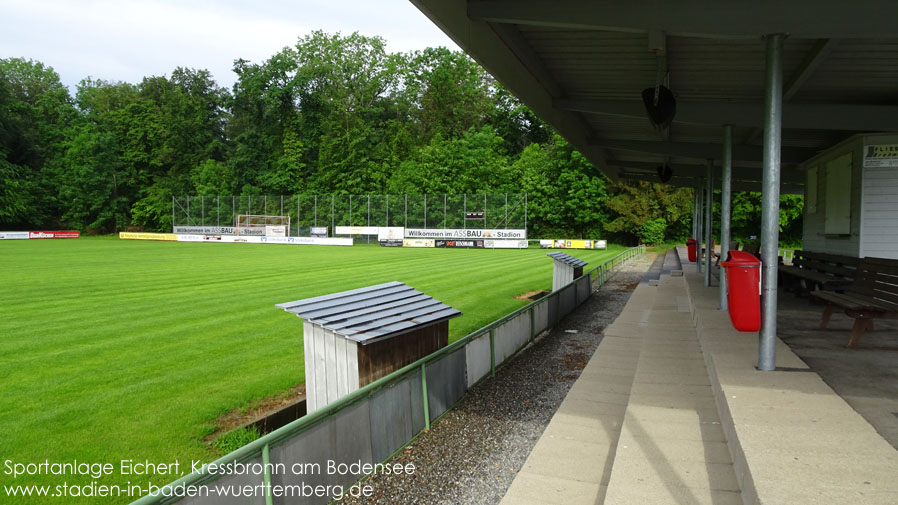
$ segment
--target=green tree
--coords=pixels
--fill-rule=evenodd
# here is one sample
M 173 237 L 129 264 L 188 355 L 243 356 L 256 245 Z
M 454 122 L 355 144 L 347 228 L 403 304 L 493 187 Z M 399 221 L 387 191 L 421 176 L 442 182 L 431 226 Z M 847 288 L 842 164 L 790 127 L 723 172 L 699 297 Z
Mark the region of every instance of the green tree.
M 65 144 L 72 134 L 71 125 L 76 123 L 78 116 L 69 93 L 53 69 L 35 61 L 18 58 L 0 59 L 0 176 L 0 226 L 7 228 L 37 228 L 58 225 L 60 206 L 56 189 L 59 180 L 66 176 L 62 160 Z
M 665 223 L 664 236 L 666 240 L 682 240 L 686 238 L 683 234 L 691 222 L 692 202 L 692 190 L 688 188 L 676 188 L 662 184 L 640 181 L 633 184 L 620 183 L 614 186 L 613 195 L 608 201 L 608 206 L 612 219 L 606 224 L 605 229 L 613 233 L 619 240 L 634 242 L 646 236 L 656 237 L 660 221 Z M 647 225 L 650 220 L 654 222 Z
M 607 198 L 604 178 L 596 174 L 592 164 L 561 137 L 555 134 L 547 145 L 531 144 L 524 149 L 514 166 L 514 171 L 519 175 L 523 189 L 527 193 L 529 222 L 534 236 L 545 238 L 568 238 L 574 236 L 582 238 L 598 238 L 602 236 L 604 222 L 607 218 L 606 206 Z

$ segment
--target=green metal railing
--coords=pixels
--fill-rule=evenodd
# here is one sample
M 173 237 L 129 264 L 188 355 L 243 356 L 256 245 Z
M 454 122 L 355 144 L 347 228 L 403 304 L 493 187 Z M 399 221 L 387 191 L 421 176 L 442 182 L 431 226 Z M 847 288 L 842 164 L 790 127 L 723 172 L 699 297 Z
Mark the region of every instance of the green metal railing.
M 558 303 L 559 298 L 569 290 L 574 289 L 575 303 L 571 311 L 586 299 L 580 300 L 577 290 L 587 277 L 590 285 L 590 293 L 607 282 L 624 263 L 645 253 L 645 246 L 640 246 L 624 251 L 558 290 L 525 306 L 410 364 L 378 380 L 363 387 L 339 400 L 290 423 L 220 458 L 208 465 L 219 468 L 230 463 L 243 463 L 260 457 L 266 469 L 263 476 L 263 485 L 266 490 L 265 504 L 272 505 L 271 486 L 272 482 L 269 466 L 271 449 L 286 442 L 374 394 L 420 371 L 423 400 L 425 430 L 429 430 L 431 425 L 428 395 L 426 366 L 460 349 L 477 338 L 488 336 L 490 340 L 490 368 L 486 375 L 465 389 L 468 390 L 479 382 L 495 375 L 496 369 L 503 363 L 496 363 L 495 333 L 497 328 L 516 317 L 529 312 L 530 334 L 523 344 L 505 358 L 504 363 L 533 341 L 538 334 L 554 326 L 567 314 L 556 314 L 556 321 L 548 320 L 545 328 L 537 332 L 534 322 L 536 308 L 543 304 Z M 161 490 L 175 491 L 208 484 L 223 475 L 209 475 L 202 470 L 183 477 L 165 486 Z M 133 502 L 132 505 L 164 505 L 181 500 L 187 496 L 167 496 L 160 493 L 145 496 Z M 455 406 L 449 406 L 443 415 Z M 415 438 L 422 432 L 418 432 L 411 439 Z

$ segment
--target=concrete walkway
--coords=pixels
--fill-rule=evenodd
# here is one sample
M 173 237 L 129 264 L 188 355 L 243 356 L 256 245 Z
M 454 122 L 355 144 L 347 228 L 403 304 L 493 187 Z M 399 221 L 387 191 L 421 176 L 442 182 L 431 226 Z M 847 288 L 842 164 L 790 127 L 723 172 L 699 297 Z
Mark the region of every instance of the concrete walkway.
M 535 504 L 717 504 L 898 504 L 898 452 L 780 341 L 778 345 L 778 365 L 789 371 L 759 372 L 754 368 L 757 357 L 757 334 L 740 334 L 731 328 L 727 313 L 717 310 L 717 288 L 705 288 L 693 265 L 684 264 L 685 276 L 662 275 L 655 286 L 640 283 L 619 318 L 605 330 L 603 341 L 541 437 L 503 499 L 502 505 Z

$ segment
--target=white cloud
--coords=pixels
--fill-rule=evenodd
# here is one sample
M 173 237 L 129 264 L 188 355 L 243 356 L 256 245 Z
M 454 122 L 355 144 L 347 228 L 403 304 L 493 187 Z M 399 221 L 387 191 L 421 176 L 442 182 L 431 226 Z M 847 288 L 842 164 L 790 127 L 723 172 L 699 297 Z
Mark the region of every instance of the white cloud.
M 315 29 L 347 33 L 358 31 L 366 35 L 378 35 L 386 39 L 389 51 L 407 51 L 437 45 L 457 47 L 407 0 L 373 1 L 333 0 L 329 2 L 262 0 L 250 2 L 235 0 L 219 2 L 207 0 L 186 1 L 148 0 L 86 0 L 81 2 L 60 0 L 34 0 L 27 2 L 0 2 L 0 18 L 4 19 L 4 30 L 0 30 L 0 57 L 23 57 L 38 60 L 55 68 L 67 85 L 73 86 L 86 77 L 137 82 L 145 76 L 169 74 L 177 66 L 209 69 L 220 84 L 228 87 L 233 83 L 232 62 L 239 58 L 260 62 Z

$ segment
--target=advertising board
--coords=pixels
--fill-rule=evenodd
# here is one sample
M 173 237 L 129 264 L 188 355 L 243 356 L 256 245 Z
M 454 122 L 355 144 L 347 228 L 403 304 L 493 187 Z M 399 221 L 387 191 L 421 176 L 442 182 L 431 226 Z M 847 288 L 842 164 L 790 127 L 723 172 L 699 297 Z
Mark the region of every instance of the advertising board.
M 526 229 L 423 229 L 407 228 L 405 231 L 405 238 L 423 238 L 446 239 L 526 239 Z
M 403 247 L 431 248 L 435 247 L 433 239 L 405 239 L 401 242 Z
M 380 227 L 378 231 L 378 241 L 391 240 L 401 240 L 406 237 L 404 236 L 405 228 L 403 227 Z
M 335 226 L 335 235 L 378 235 L 379 231 L 379 227 L 375 226 Z
M 435 247 L 446 248 L 484 248 L 484 240 L 435 240 Z
M 280 226 L 265 226 L 265 236 L 272 237 L 287 237 L 287 226 Z M 325 231 L 326 234 L 326 228 Z
M 178 235 L 174 234 L 156 233 L 134 232 L 119 232 L 119 239 L 130 240 L 146 240 L 169 241 L 178 241 Z
M 33 231 L 29 232 L 29 239 L 58 239 L 79 238 L 80 234 L 78 231 Z
M 0 232 L 0 240 L 16 240 L 29 239 L 29 232 Z
M 525 240 L 484 240 L 484 247 L 488 249 L 526 249 L 528 246 L 528 242 Z

